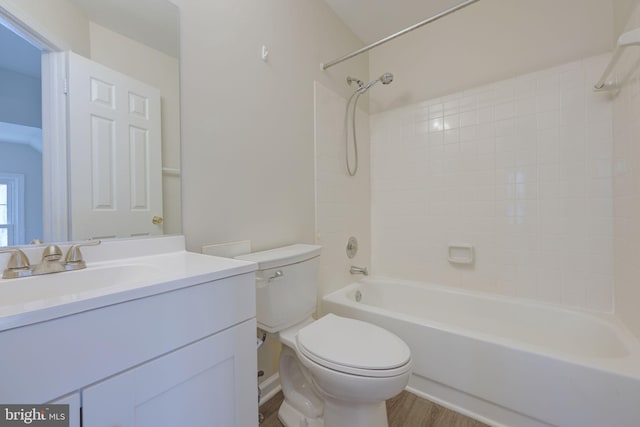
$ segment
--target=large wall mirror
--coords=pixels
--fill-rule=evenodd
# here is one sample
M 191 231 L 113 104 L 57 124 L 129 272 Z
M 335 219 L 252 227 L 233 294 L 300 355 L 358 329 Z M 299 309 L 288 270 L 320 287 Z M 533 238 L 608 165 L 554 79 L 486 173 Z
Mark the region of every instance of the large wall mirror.
M 0 247 L 45 242 L 181 233 L 179 67 L 179 9 L 167 0 L 19 0 L 0 0 Z

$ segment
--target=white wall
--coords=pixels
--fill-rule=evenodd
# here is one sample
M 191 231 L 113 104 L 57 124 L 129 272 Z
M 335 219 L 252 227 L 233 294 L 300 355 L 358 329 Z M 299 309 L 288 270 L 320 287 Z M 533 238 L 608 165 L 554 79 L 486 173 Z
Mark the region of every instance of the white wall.
M 631 22 L 633 18 L 631 18 L 636 12 L 637 7 L 640 2 L 639 0 L 613 0 L 614 16 L 614 41 L 626 29 Z
M 202 245 L 249 239 L 256 250 L 297 242 L 315 242 L 314 151 L 314 79 L 344 96 L 351 91 L 344 80 L 349 73 L 367 78 L 367 57 L 362 57 L 323 73 L 319 64 L 362 45 L 322 0 L 305 1 L 289 0 L 258 2 L 248 0 L 207 2 L 192 0 L 177 1 L 181 14 L 181 45 L 183 204 L 184 231 L 189 249 L 199 251 Z M 260 56 L 262 44 L 268 47 L 270 54 L 268 62 L 262 62 Z
M 20 18 L 28 17 L 24 23 L 41 31 L 42 35 L 63 50 L 71 50 L 86 57 L 90 57 L 89 34 L 89 21 L 86 15 L 79 10 L 69 0 L 0 0 L 0 6 L 6 9 Z
M 314 104 L 314 79 L 345 97 L 351 92 L 344 79 L 350 74 L 366 80 L 368 65 L 366 56 L 336 67 L 327 72 L 321 71 L 320 64 L 362 45 L 323 1 L 274 0 L 266 2 L 227 0 L 211 2 L 196 0 L 175 0 L 181 11 L 181 72 L 183 232 L 190 250 L 199 251 L 203 245 L 251 239 L 255 251 L 297 242 L 315 243 Z M 271 338 L 259 354 L 259 365 L 267 377 L 277 369 L 277 348 Z M 268 47 L 270 55 L 267 63 L 260 58 L 262 44 Z
M 456 13 L 373 50 L 370 54 L 370 75 L 377 76 L 388 70 L 396 75 L 392 90 L 378 91 L 371 93 L 371 112 L 379 112 L 456 92 L 609 51 L 613 43 L 613 6 L 619 3 L 618 14 L 624 13 L 626 0 L 605 1 L 601 0 L 483 0 Z M 416 16 L 416 22 L 424 18 Z
M 624 86 L 614 101 L 614 153 L 613 157 L 614 185 L 614 203 L 615 219 L 614 223 L 615 249 L 615 297 L 616 313 L 621 317 L 636 336 L 640 337 L 640 312 L 637 307 L 640 302 L 640 266 L 637 260 L 637 255 L 640 250 L 640 124 L 640 73 L 636 70 L 629 82 Z M 620 75 L 624 75 L 637 60 L 638 52 L 629 51 L 623 56 L 620 64 L 617 68 Z M 635 1 L 635 7 L 628 16 L 627 30 L 640 27 L 640 8 Z
M 535 299 L 553 303 L 605 311 L 613 310 L 613 265 L 611 165 L 612 151 L 612 104 L 606 94 L 594 94 L 591 89 L 608 62 L 608 54 L 576 62 L 434 99 L 372 116 L 372 262 L 375 274 L 411 279 Z M 472 268 L 448 263 L 447 244 L 460 242 L 475 245 L 476 261 Z
M 360 99 L 356 118 L 359 159 L 359 166 L 356 176 L 352 177 L 346 172 L 345 147 L 345 117 L 347 100 L 316 81 L 315 88 L 315 140 L 316 196 L 316 242 L 324 247 L 320 261 L 318 299 L 319 305 L 323 296 L 352 282 L 355 278 L 349 272 L 351 265 L 370 268 L 370 157 L 369 116 L 359 108 L 365 101 Z M 346 254 L 346 245 L 350 236 L 357 237 L 359 249 L 354 259 L 349 259 Z M 350 165 L 354 167 L 353 137 L 350 133 Z
M 0 69 L 0 107 L 0 122 L 4 122 L 18 124 L 33 127 L 42 127 L 42 101 L 41 84 L 40 80 L 29 76 L 4 69 Z
M 159 89 L 161 94 L 162 134 L 162 158 L 164 167 L 180 169 L 180 110 L 179 87 L 179 63 L 177 59 L 91 22 L 90 27 L 90 35 L 91 59 Z M 163 211 L 164 221 L 163 225 L 165 233 L 181 233 L 180 178 L 176 176 L 163 176 Z

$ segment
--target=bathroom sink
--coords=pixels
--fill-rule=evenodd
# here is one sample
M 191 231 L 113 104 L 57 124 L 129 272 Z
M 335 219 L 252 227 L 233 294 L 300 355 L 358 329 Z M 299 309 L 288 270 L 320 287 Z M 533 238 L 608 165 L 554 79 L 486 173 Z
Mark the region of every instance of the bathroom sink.
M 115 291 L 119 288 L 124 288 L 133 284 L 150 283 L 160 278 L 160 270 L 152 265 L 136 264 L 117 264 L 113 265 L 101 266 L 76 271 L 27 277 L 18 279 L 0 281 L 0 315 L 4 314 L 7 310 L 11 311 L 19 307 L 26 309 L 36 309 L 56 299 L 63 303 L 90 297 L 107 290 Z
M 222 278 L 255 271 L 255 263 L 203 255 L 185 251 L 183 236 L 162 238 L 106 242 L 87 251 L 87 268 L 80 270 L 62 272 L 12 279 L 0 279 L 0 331 L 32 324 L 124 302 L 214 281 Z M 37 249 L 30 248 L 29 259 L 36 259 L 40 254 Z
M 112 264 L 90 267 L 82 270 L 42 275 L 16 279 L 0 280 L 0 330 L 74 313 L 116 302 L 113 297 L 133 289 L 138 289 L 161 281 L 161 270 L 154 265 L 136 264 Z

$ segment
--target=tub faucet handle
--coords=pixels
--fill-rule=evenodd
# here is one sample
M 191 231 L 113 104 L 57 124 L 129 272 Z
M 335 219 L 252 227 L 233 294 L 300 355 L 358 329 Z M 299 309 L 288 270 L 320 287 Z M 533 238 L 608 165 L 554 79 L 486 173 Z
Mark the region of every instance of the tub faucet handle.
M 363 267 L 351 266 L 350 271 L 351 275 L 360 274 L 367 276 L 368 276 L 368 271 L 367 267 Z

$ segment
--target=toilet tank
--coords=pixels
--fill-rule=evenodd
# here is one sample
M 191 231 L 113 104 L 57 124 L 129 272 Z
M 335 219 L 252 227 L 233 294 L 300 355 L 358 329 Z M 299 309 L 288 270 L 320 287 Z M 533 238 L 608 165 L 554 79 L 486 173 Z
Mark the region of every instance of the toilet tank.
M 321 246 L 302 244 L 297 244 L 235 257 L 239 259 L 258 263 L 258 270 L 256 274 L 256 316 L 258 327 L 272 333 L 288 328 L 306 319 L 316 311 L 317 291 L 317 275 Z

